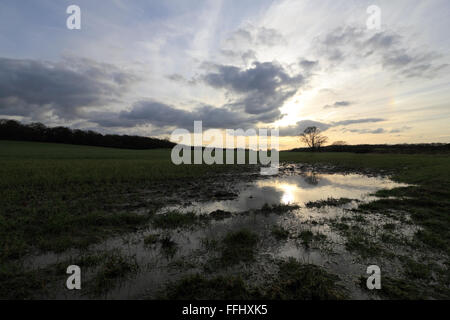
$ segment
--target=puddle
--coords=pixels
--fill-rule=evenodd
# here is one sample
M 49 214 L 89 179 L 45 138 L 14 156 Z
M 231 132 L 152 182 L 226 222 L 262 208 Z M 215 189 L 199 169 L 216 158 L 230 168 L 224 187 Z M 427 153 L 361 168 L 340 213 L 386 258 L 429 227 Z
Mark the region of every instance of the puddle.
M 228 200 L 204 202 L 194 202 L 190 205 L 176 206 L 168 206 L 162 211 L 179 210 L 186 212 L 193 211 L 199 213 L 209 213 L 218 210 L 233 212 L 241 212 L 249 210 L 260 209 L 263 205 L 294 204 L 302 206 L 306 203 L 332 198 L 336 199 L 345 198 L 366 202 L 376 199 L 376 197 L 369 195 L 381 189 L 389 189 L 406 186 L 392 181 L 387 178 L 375 177 L 370 177 L 358 174 L 321 174 L 309 172 L 301 173 L 297 175 L 293 175 L 263 179 L 248 183 L 241 183 L 236 186 L 238 195 L 236 199 Z
M 202 244 L 205 239 L 221 240 L 227 233 L 245 228 L 257 234 L 260 238 L 255 262 L 250 265 L 241 264 L 209 275 L 230 274 L 240 275 L 250 283 L 262 284 L 278 271 L 274 259 L 293 257 L 304 263 L 312 263 L 323 267 L 341 277 L 342 282 L 349 291 L 352 298 L 363 299 L 369 298 L 355 283 L 360 276 L 365 275 L 367 266 L 345 249 L 345 239 L 332 226 L 332 220 L 355 216 L 348 209 L 357 207 L 359 202 L 367 202 L 376 198 L 370 195 L 381 189 L 388 189 L 405 186 L 394 182 L 385 177 L 368 176 L 354 173 L 319 173 L 302 170 L 297 166 L 288 165 L 293 169 L 286 171 L 275 177 L 259 177 L 251 182 L 239 182 L 238 178 L 233 186 L 233 191 L 237 196 L 233 199 L 202 202 L 179 198 L 180 203 L 190 203 L 186 205 L 167 206 L 158 213 L 174 210 L 206 214 L 219 210 L 232 212 L 232 215 L 222 220 L 209 219 L 207 224 L 172 230 L 155 229 L 151 225 L 138 232 L 112 238 L 100 244 L 91 246 L 88 252 L 99 252 L 118 249 L 126 255 L 135 257 L 139 264 L 140 268 L 138 273 L 117 285 L 101 298 L 110 299 L 124 299 L 155 298 L 169 281 L 175 281 L 189 274 L 198 273 L 203 274 L 205 264 L 214 254 Z M 26 261 L 30 268 L 39 268 L 77 256 L 76 251 L 72 250 L 61 254 L 47 254 L 31 257 Z M 167 255 L 159 243 L 147 247 L 143 241 L 146 236 L 156 234 L 169 237 L 176 245 L 176 251 L 171 255 Z M 251 211 L 260 209 L 265 205 L 296 204 L 302 207 L 285 214 L 263 214 Z M 349 198 L 356 201 L 340 206 L 326 206 L 318 208 L 306 208 L 305 203 L 329 199 Z M 382 223 L 392 222 L 387 217 L 374 215 L 375 219 L 369 219 L 360 223 L 364 231 L 376 233 Z M 86 299 L 80 292 L 70 292 L 58 285 L 51 298 L 64 299 Z M 305 231 L 323 235 L 322 241 L 312 241 L 306 247 L 298 235 Z M 272 234 L 273 226 L 280 226 L 289 231 L 290 237 L 282 241 L 276 240 Z M 408 235 L 412 235 L 411 227 L 398 227 L 398 232 Z M 385 270 L 395 272 L 396 268 L 383 260 Z M 375 262 L 382 263 L 377 257 Z

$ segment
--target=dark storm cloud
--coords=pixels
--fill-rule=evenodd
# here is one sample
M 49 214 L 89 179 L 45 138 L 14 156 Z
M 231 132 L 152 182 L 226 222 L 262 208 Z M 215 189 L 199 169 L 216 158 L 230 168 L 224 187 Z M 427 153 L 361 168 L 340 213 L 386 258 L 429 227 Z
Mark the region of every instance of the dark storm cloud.
M 202 105 L 197 107 L 191 111 L 180 109 L 174 107 L 157 101 L 145 101 L 136 102 L 129 111 L 123 111 L 119 113 L 107 112 L 91 114 L 91 121 L 105 127 L 120 127 L 129 128 L 144 125 L 151 125 L 163 128 L 167 127 L 172 128 L 176 127 L 181 128 L 191 129 L 195 121 L 203 121 L 203 128 L 234 129 L 240 128 L 246 129 L 265 119 L 263 116 L 253 116 L 233 111 L 225 107 L 217 108 L 207 105 Z M 276 117 L 271 114 L 271 118 Z
M 121 71 L 112 65 L 96 63 L 86 59 L 79 60 L 73 59 L 67 59 L 60 63 L 56 63 L 33 60 L 24 60 L 0 58 L 0 114 L 7 115 L 26 116 L 39 118 L 44 112 L 51 112 L 62 119 L 73 119 L 78 116 L 80 107 L 98 106 L 112 101 L 119 96 L 128 84 L 137 79 L 132 75 Z
M 280 108 L 286 100 L 293 96 L 304 83 L 306 79 L 300 74 L 290 76 L 280 64 L 269 62 L 254 62 L 251 68 L 245 69 L 232 66 L 218 65 L 215 68 L 216 70 L 203 76 L 203 80 L 212 87 L 221 89 L 225 89 L 232 95 L 236 97 L 229 105 L 236 108 L 235 110 L 243 109 L 246 113 L 255 115 L 259 114 L 270 113 Z
M 326 105 L 323 107 L 324 109 L 335 108 L 346 107 L 352 105 L 352 102 L 348 101 L 338 101 L 331 105 Z
M 326 58 L 333 63 L 354 62 L 355 58 L 365 59 L 366 58 L 373 58 L 385 68 L 395 72 L 399 75 L 405 77 L 416 77 L 431 78 L 436 76 L 437 72 L 448 66 L 447 64 L 438 63 L 441 55 L 425 49 L 412 47 L 403 37 L 388 30 L 380 32 L 374 33 L 364 29 L 349 26 L 336 29 L 318 39 L 317 46 L 318 54 Z

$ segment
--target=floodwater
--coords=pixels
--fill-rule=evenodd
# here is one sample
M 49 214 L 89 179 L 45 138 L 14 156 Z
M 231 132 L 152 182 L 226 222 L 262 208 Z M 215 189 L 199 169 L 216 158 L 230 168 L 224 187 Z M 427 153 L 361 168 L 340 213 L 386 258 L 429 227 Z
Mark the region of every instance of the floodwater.
M 389 189 L 404 186 L 384 177 L 370 176 L 352 173 L 320 173 L 295 169 L 282 172 L 275 177 L 261 177 L 249 182 L 243 182 L 238 178 L 232 187 L 235 196 L 229 199 L 210 201 L 193 201 L 189 199 L 180 199 L 180 204 L 168 206 L 161 209 L 158 214 L 173 210 L 206 214 L 221 210 L 232 213 L 224 219 L 218 220 L 212 219 L 206 224 L 173 230 L 155 229 L 150 223 L 146 229 L 113 238 L 89 248 L 89 252 L 96 253 L 118 249 L 126 256 L 133 257 L 140 264 L 139 272 L 120 282 L 101 298 L 112 299 L 129 299 L 154 298 L 171 282 L 193 273 L 205 274 L 205 265 L 214 253 L 204 247 L 205 239 L 222 239 L 227 233 L 245 228 L 258 234 L 260 239 L 255 262 L 250 265 L 238 265 L 212 274 L 210 270 L 208 275 L 231 274 L 239 275 L 250 283 L 262 284 L 277 272 L 276 259 L 294 257 L 301 262 L 316 264 L 337 275 L 342 279 L 342 283 L 349 291 L 352 298 L 363 299 L 367 297 L 356 284 L 358 278 L 366 274 L 367 265 L 345 249 L 345 239 L 331 227 L 333 220 L 352 216 L 351 209 L 357 207 L 359 203 L 375 200 L 373 193 L 381 189 Z M 53 263 L 66 261 L 81 254 L 74 251 L 69 251 L 62 254 L 48 254 L 32 257 L 27 261 L 31 268 L 44 267 Z M 176 251 L 169 254 L 160 245 L 146 246 L 143 241 L 146 236 L 156 234 L 169 237 L 175 243 Z M 288 204 L 301 206 L 288 214 L 259 214 L 255 211 L 266 205 Z M 69 299 L 84 299 L 89 297 L 80 292 L 66 290 L 63 285 L 58 284 L 53 291 L 55 295 L 48 298 Z M 355 200 L 342 206 L 326 206 L 318 208 L 306 208 L 305 203 L 329 199 L 347 198 Z M 362 223 L 366 232 L 376 232 L 381 223 L 399 223 L 377 214 Z M 327 240 L 305 247 L 297 237 L 303 230 L 324 235 Z M 289 231 L 290 235 L 289 239 L 282 241 L 276 240 L 270 233 L 275 224 Z M 385 261 L 374 261 L 383 264 L 384 270 L 391 270 L 394 274 L 396 268 Z M 407 235 L 415 231 L 399 225 L 397 230 Z M 84 279 L 91 275 L 87 272 Z
M 332 198 L 336 199 L 343 198 L 367 202 L 376 199 L 372 194 L 381 189 L 390 189 L 406 185 L 400 184 L 386 178 L 376 177 L 370 177 L 359 174 L 322 174 L 311 172 L 302 172 L 302 173 L 285 176 L 262 179 L 258 181 L 237 185 L 238 195 L 236 199 L 228 200 L 205 202 L 195 202 L 187 206 L 174 206 L 166 207 L 165 210 L 170 210 L 177 209 L 185 211 L 194 211 L 200 213 L 209 213 L 217 210 L 221 210 L 231 212 L 240 212 L 251 210 L 259 209 L 264 205 L 293 204 L 302 206 L 306 203 Z

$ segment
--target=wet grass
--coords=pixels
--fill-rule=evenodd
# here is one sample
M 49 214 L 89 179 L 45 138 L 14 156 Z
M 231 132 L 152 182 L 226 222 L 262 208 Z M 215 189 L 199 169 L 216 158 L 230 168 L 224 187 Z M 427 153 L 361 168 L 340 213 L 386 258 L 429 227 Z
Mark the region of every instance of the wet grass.
M 374 241 L 369 240 L 368 238 L 362 235 L 359 234 L 355 235 L 348 235 L 347 240 L 345 244 L 346 249 L 350 251 L 358 253 L 362 258 L 367 258 L 380 256 L 383 252 L 383 249 Z
M 118 252 L 112 252 L 103 259 L 98 270 L 93 278 L 87 283 L 89 295 L 98 296 L 106 293 L 116 286 L 119 281 L 124 279 L 128 276 L 136 273 L 139 269 L 139 264 L 134 256 L 126 256 Z
M 280 263 L 279 267 L 278 278 L 269 286 L 264 295 L 264 298 L 278 300 L 338 300 L 346 298 L 346 292 L 338 283 L 340 279 L 337 276 L 330 274 L 323 269 L 315 265 L 309 264 L 303 264 L 292 258 Z
M 413 282 L 405 279 L 396 279 L 389 277 L 382 277 L 381 290 L 373 290 L 372 294 L 378 295 L 385 299 L 394 300 L 423 300 L 427 298 L 424 292 L 423 288 L 420 287 Z M 362 277 L 360 280 L 361 286 L 364 290 L 367 290 L 366 278 Z
M 240 166 L 176 166 L 170 162 L 170 150 L 126 150 L 69 145 L 23 142 L 0 141 L 0 263 L 14 259 L 19 259 L 33 250 L 48 251 L 64 251 L 69 248 L 84 248 L 111 235 L 129 231 L 147 222 L 149 217 L 131 212 L 129 206 L 125 208 L 122 204 L 140 200 L 133 198 L 143 190 L 155 188 L 155 184 L 166 183 L 164 188 L 173 189 L 182 181 L 188 179 L 214 177 L 221 173 L 244 169 Z M 150 216 L 154 213 L 158 206 L 144 203 Z M 123 206 L 124 212 L 114 209 Z
M 344 198 L 334 199 L 336 198 L 327 198 L 329 199 L 315 201 L 313 202 L 309 202 L 305 204 L 307 208 L 320 208 L 328 206 L 341 206 L 352 202 L 353 201 L 352 199 Z
M 23 268 L 23 266 L 11 263 L 4 263 L 0 265 L 0 300 L 9 299 L 20 300 L 29 299 L 38 293 L 43 292 L 49 279 L 48 275 L 44 272 L 28 271 Z
M 275 275 L 275 279 L 258 285 L 259 286 L 252 286 L 246 283 L 241 276 L 221 276 L 210 278 L 197 274 L 186 277 L 177 282 L 173 282 L 168 285 L 164 293 L 160 294 L 160 298 L 179 300 L 296 300 L 336 300 L 345 299 L 347 294 L 344 288 L 338 284 L 339 280 L 337 276 L 328 273 L 323 269 L 317 266 L 309 264 L 302 264 L 293 258 L 291 258 L 286 261 L 279 261 L 279 272 Z
M 266 203 L 267 204 L 264 204 L 260 210 L 256 210 L 258 211 L 265 214 L 271 214 L 273 213 L 278 214 L 282 214 L 287 213 L 300 208 L 300 206 L 293 204 L 282 204 L 270 205 Z
M 144 239 L 144 245 L 147 247 L 152 247 L 158 244 L 162 245 L 161 246 L 161 252 L 167 257 L 173 257 L 177 251 L 178 249 L 177 242 L 173 241 L 170 235 L 166 235 L 162 236 L 158 234 L 153 234 L 146 236 Z
M 34 248 L 46 251 L 62 252 L 69 248 L 85 248 L 110 236 L 121 232 L 132 231 L 138 226 L 148 221 L 149 216 L 126 212 L 111 212 L 95 208 L 88 203 L 78 205 L 64 204 L 60 202 L 54 203 L 50 203 L 34 205 L 30 203 L 26 208 L 19 209 L 14 206 L 4 207 L 0 219 L 0 238 L 2 242 L 2 249 L 0 253 L 0 260 L 18 259 L 28 253 Z
M 450 202 L 445 198 L 438 199 L 426 192 L 426 190 L 422 190 L 421 199 L 383 199 L 366 204 L 361 205 L 359 209 L 372 212 L 378 212 L 382 213 L 388 211 L 408 212 L 414 223 L 422 227 L 422 230 L 418 230 L 415 235 L 416 239 L 434 249 L 438 249 L 450 255 L 450 215 L 447 214 L 450 212 Z M 413 196 L 417 190 L 414 190 L 408 195 Z M 416 188 L 422 189 L 420 186 Z M 450 191 L 448 195 L 450 198 Z
M 220 276 L 209 279 L 199 274 L 195 274 L 184 278 L 178 282 L 170 284 L 164 293 L 163 293 L 157 298 L 175 300 L 247 300 L 252 298 L 253 293 L 249 291 L 242 279 L 239 277 L 227 276 L 229 277 Z
M 337 231 L 346 238 L 345 247 L 348 251 L 356 253 L 362 258 L 365 259 L 379 256 L 385 253 L 384 249 L 380 245 L 375 237 L 367 233 L 367 231 L 363 230 L 363 226 L 361 227 L 357 224 L 352 224 L 348 222 L 355 221 L 361 223 L 360 219 L 354 217 L 350 218 L 345 217 L 340 219 L 331 221 L 331 227 Z
M 404 256 L 403 260 L 403 264 L 405 271 L 405 275 L 409 278 L 425 280 L 429 280 L 431 278 L 432 274 L 432 266 L 428 264 L 428 265 L 417 262 L 410 258 Z
M 310 230 L 303 230 L 298 234 L 297 238 L 301 240 L 302 244 L 307 248 L 309 248 L 313 242 L 320 242 L 325 240 L 326 238 L 326 236 L 320 233 L 314 233 Z
M 254 260 L 255 252 L 259 240 L 259 236 L 255 233 L 247 229 L 243 229 L 238 231 L 230 232 L 224 237 L 222 241 L 221 256 L 221 262 L 226 266 L 230 266 L 236 264 L 240 262 L 250 262 Z
M 282 226 L 277 225 L 272 227 L 271 234 L 278 240 L 284 240 L 288 239 L 290 234 L 289 231 L 282 227 Z
M 203 220 L 202 217 L 198 216 L 193 212 L 184 213 L 176 211 L 171 211 L 161 214 L 155 215 L 152 221 L 152 225 L 156 228 L 167 229 L 173 229 L 191 226 L 198 223 Z
M 219 210 L 217 210 L 212 212 L 208 215 L 212 218 L 216 220 L 222 220 L 228 218 L 232 216 L 232 213 L 227 211 Z
M 85 254 L 75 257 L 34 270 L 27 270 L 22 266 L 12 263 L 4 264 L 0 265 L 0 282 L 2 285 L 0 288 L 0 299 L 16 299 L 21 300 L 48 295 L 52 296 L 54 288 L 53 285 L 58 282 L 60 287 L 65 284 L 67 277 L 66 270 L 69 265 L 77 265 L 82 269 L 83 279 L 90 269 L 96 273 L 86 282 L 86 293 L 92 297 L 96 297 L 107 292 L 115 286 L 120 279 L 124 279 L 128 275 L 134 273 L 139 269 L 139 267 L 134 256 L 127 256 L 116 250 L 109 251 L 101 251 L 94 253 Z
M 384 199 L 361 205 L 360 209 L 372 212 L 388 213 L 393 211 L 408 212 L 415 223 L 424 228 L 415 235 L 417 239 L 431 248 L 440 250 L 450 254 L 450 202 L 450 155 L 446 154 L 432 155 L 376 154 L 326 153 L 282 153 L 280 159 L 298 162 L 330 164 L 336 166 L 336 170 L 358 170 L 362 172 L 387 172 L 392 173 L 392 179 L 396 181 L 415 185 L 408 187 L 377 191 L 376 195 Z
M 238 173 L 247 171 L 247 166 L 175 166 L 170 163 L 170 150 L 154 150 L 138 151 L 39 143 L 0 141 L 0 298 L 29 298 L 44 289 L 49 280 L 55 277 L 55 270 L 28 271 L 23 268 L 22 261 L 25 255 L 48 251 L 61 252 L 71 248 L 84 249 L 109 237 L 136 230 L 150 222 L 156 227 L 164 229 L 175 229 L 193 226 L 204 220 L 189 214 L 184 216 L 174 213 L 169 216 L 154 215 L 163 202 L 160 198 L 148 203 L 149 196 L 139 194 L 144 190 L 161 189 L 161 194 L 171 193 L 175 190 L 183 190 L 195 180 L 207 186 L 208 179 L 217 180 L 218 175 L 231 172 Z M 376 192 L 382 199 L 360 206 L 354 222 L 364 223 L 365 214 L 377 212 L 404 222 L 406 212 L 421 229 L 415 235 L 413 245 L 414 249 L 440 253 L 445 261 L 450 252 L 450 156 L 444 155 L 349 154 L 343 153 L 295 153 L 285 152 L 280 154 L 281 161 L 334 165 L 336 171 L 355 170 L 364 173 L 380 172 L 393 174 L 393 180 L 415 185 L 410 187 Z M 448 297 L 448 265 L 438 268 L 418 263 L 404 262 L 404 275 L 407 279 L 417 281 L 408 286 L 399 279 L 392 279 L 392 283 L 398 282 L 398 290 L 388 284 L 384 297 L 421 297 L 411 290 L 430 275 L 438 278 L 440 285 L 433 289 L 442 297 Z M 223 266 L 253 261 L 259 237 L 248 230 L 240 235 L 233 234 L 210 245 L 218 251 Z M 101 270 L 95 288 L 110 288 L 114 286 L 114 279 L 124 278 L 135 271 L 132 258 L 129 267 L 119 257 L 95 256 L 86 256 L 76 263 L 90 265 Z M 374 238 L 370 240 L 359 230 L 341 220 L 332 226 L 345 236 L 347 249 L 364 257 L 378 256 L 384 254 Z M 283 214 L 299 207 L 287 205 L 270 206 L 266 205 L 259 212 Z M 398 240 L 393 233 L 398 230 L 394 225 L 384 224 L 381 240 L 391 243 Z M 212 195 L 219 199 L 233 196 L 229 193 L 222 194 L 212 190 Z M 119 265 L 117 270 L 105 264 L 112 259 Z M 301 237 L 309 246 L 311 235 L 306 233 Z M 166 239 L 166 248 L 176 248 L 171 239 Z M 136 208 L 145 208 L 144 213 L 135 213 Z M 218 214 L 218 219 L 226 215 Z M 232 240 L 241 238 L 242 242 Z
M 149 246 L 150 246 L 154 245 L 158 243 L 160 239 L 160 235 L 158 234 L 153 234 L 146 236 L 144 239 L 144 245 Z
M 170 236 L 165 236 L 160 240 L 161 246 L 161 250 L 164 255 L 172 258 L 175 254 L 178 248 L 177 249 L 177 244 L 176 242 L 172 240 Z

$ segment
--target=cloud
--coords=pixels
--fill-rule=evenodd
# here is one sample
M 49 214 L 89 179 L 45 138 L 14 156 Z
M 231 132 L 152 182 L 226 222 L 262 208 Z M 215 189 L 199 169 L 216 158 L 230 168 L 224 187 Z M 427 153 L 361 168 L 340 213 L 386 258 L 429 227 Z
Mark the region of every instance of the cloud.
M 238 44 L 242 42 L 248 43 L 252 43 L 253 41 L 253 37 L 250 31 L 240 28 L 230 34 L 226 41 L 232 45 Z
M 382 128 L 378 128 L 378 129 L 371 130 L 367 129 L 359 129 L 345 130 L 353 133 L 368 134 L 383 134 L 388 132 L 386 130 Z
M 403 77 L 415 77 L 430 78 L 435 77 L 438 71 L 449 66 L 444 63 L 439 63 L 439 59 L 443 56 L 435 52 L 421 48 L 413 47 L 400 35 L 388 30 L 374 33 L 362 28 L 358 28 L 351 26 L 336 28 L 324 36 L 322 36 L 317 39 L 316 49 L 319 55 L 327 59 L 332 63 L 339 64 L 347 61 L 355 65 L 355 59 L 360 59 L 367 62 L 374 58 L 374 63 L 380 63 L 384 68 L 392 71 Z
M 364 119 L 360 119 L 346 120 L 336 122 L 326 123 L 317 121 L 307 120 L 303 120 L 298 122 L 294 125 L 289 126 L 280 128 L 280 136 L 297 136 L 301 133 L 308 127 L 314 126 L 318 128 L 322 131 L 326 131 L 331 128 L 345 125 L 349 125 L 367 123 L 373 123 L 385 121 L 385 119 L 377 118 L 368 118 Z M 351 131 L 350 129 L 346 131 Z M 357 130 L 354 131 L 357 132 Z
M 301 134 L 306 128 L 314 126 L 318 128 L 322 131 L 324 131 L 328 130 L 331 126 L 330 124 L 309 120 L 303 120 L 298 122 L 294 125 L 289 126 L 280 128 L 279 131 L 280 136 L 284 137 L 285 136 L 297 136 Z
M 393 129 L 390 130 L 390 133 L 399 133 L 410 130 L 413 128 L 409 126 L 404 126 L 404 127 Z
M 249 25 L 249 26 L 240 28 L 230 34 L 230 35 L 226 40 L 225 44 L 231 47 L 237 47 L 260 46 L 267 47 L 282 46 L 287 45 L 287 41 L 283 35 L 277 30 L 272 28 L 262 27 L 256 27 Z
M 287 72 L 282 66 L 274 62 L 254 62 L 250 68 L 239 68 L 234 66 L 216 65 L 214 71 L 204 75 L 203 80 L 209 85 L 215 88 L 227 90 L 230 95 L 234 96 L 233 100 L 228 105 L 236 110 L 242 110 L 249 114 L 255 115 L 267 113 L 273 113 L 283 105 L 285 101 L 293 96 L 305 82 L 304 75 L 298 74 L 291 76 Z
M 241 62 L 245 65 L 247 65 L 252 62 L 257 60 L 257 56 L 255 51 L 250 49 L 245 51 L 221 49 L 221 54 L 231 61 L 237 61 L 238 63 L 242 63 Z
M 73 119 L 79 116 L 79 109 L 82 107 L 101 106 L 117 99 L 125 91 L 129 84 L 137 80 L 136 77 L 109 64 L 97 63 L 91 60 L 69 58 L 57 63 L 34 60 L 25 60 L 0 58 L 0 115 L 24 116 L 38 118 L 45 113 L 52 113 L 62 119 Z
M 308 72 L 314 69 L 318 66 L 319 62 L 317 61 L 315 61 L 303 59 L 299 63 L 302 68 L 307 72 Z
M 349 101 L 338 101 L 331 105 L 326 105 L 322 108 L 326 109 L 333 108 L 346 107 L 352 105 L 353 103 Z
M 287 45 L 287 41 L 286 40 L 280 32 L 275 29 L 262 27 L 258 29 L 257 30 L 257 44 L 261 44 L 262 45 L 271 47 L 274 46 L 283 45 Z
M 332 123 L 334 127 L 335 126 L 348 125 L 366 123 L 373 123 L 385 121 L 385 119 L 379 118 L 362 118 L 364 119 L 345 120 L 334 122 Z
M 196 85 L 197 83 L 197 79 L 193 78 L 189 79 L 187 79 L 183 76 L 179 74 L 175 73 L 176 74 L 171 74 L 165 77 L 168 79 L 174 82 L 175 82 L 187 85 Z
M 400 133 L 411 129 L 411 127 L 405 126 L 403 127 L 389 130 L 383 129 L 385 128 L 369 129 L 345 129 L 345 128 L 341 131 L 345 132 L 349 132 L 363 134 L 387 134 Z
M 130 128 L 138 126 L 151 125 L 161 128 L 182 128 L 191 129 L 195 121 L 203 121 L 203 128 L 234 129 L 240 128 L 245 129 L 253 126 L 259 122 L 264 121 L 264 117 L 248 115 L 225 108 L 227 107 L 218 108 L 208 105 L 202 105 L 198 106 L 192 110 L 184 110 L 153 100 L 144 100 L 134 103 L 130 110 L 117 113 L 112 112 L 92 113 L 90 114 L 91 121 L 105 127 Z

